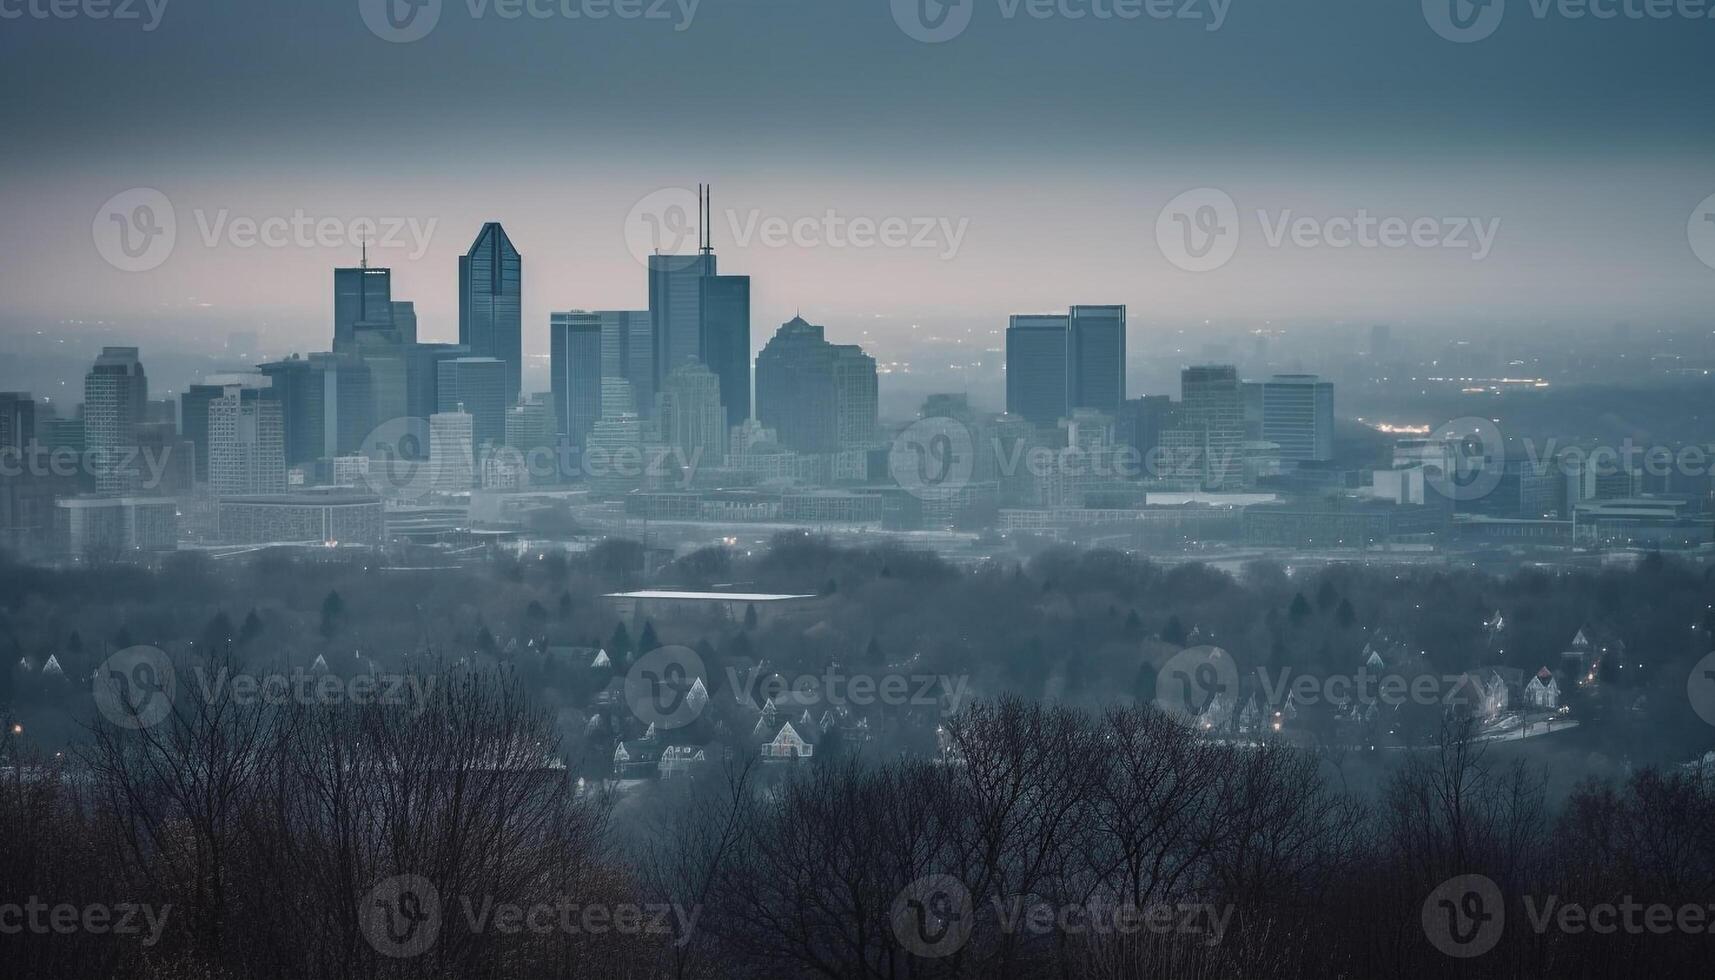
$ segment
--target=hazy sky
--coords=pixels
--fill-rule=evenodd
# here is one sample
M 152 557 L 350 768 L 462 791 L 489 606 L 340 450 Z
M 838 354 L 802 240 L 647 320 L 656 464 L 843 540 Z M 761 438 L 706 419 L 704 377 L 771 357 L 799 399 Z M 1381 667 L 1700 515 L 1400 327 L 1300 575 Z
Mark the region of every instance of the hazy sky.
M 673 19 L 502 18 L 491 0 L 444 0 L 434 30 L 417 42 L 389 44 L 365 26 L 358 0 L 169 0 L 153 32 L 136 22 L 28 17 L 49 0 L 0 0 L 0 55 L 0 313 L 50 318 L 229 310 L 234 330 L 273 323 L 303 350 L 328 344 L 332 266 L 355 263 L 355 248 L 314 243 L 238 247 L 233 218 L 394 219 L 432 232 L 419 252 L 408 234 L 371 258 L 395 269 L 395 296 L 417 301 L 425 339 L 451 339 L 456 331 L 456 260 L 485 220 L 501 220 L 525 257 L 525 350 L 543 352 L 549 309 L 644 306 L 644 273 L 626 241 L 637 203 L 662 188 L 715 184 L 715 242 L 724 270 L 753 275 L 756 344 L 797 307 L 844 338 L 867 324 L 1060 308 L 1071 302 L 1127 302 L 1139 323 L 1241 318 L 1364 318 L 1406 322 L 1701 314 L 1715 304 L 1715 274 L 1687 241 L 1696 207 L 1715 190 L 1715 101 L 1709 97 L 1715 19 L 1577 19 L 1512 0 L 1492 37 L 1462 45 L 1438 37 L 1415 0 L 1220 0 L 1225 22 L 1211 32 L 1211 0 L 1173 0 L 1201 19 L 1034 18 L 1008 0 L 974 0 L 965 32 L 944 44 L 918 43 L 901 29 L 887 0 L 702 0 L 684 31 L 684 0 L 662 7 Z M 1176 268 L 1157 241 L 1157 215 L 1173 197 L 1198 187 L 1218 188 L 1235 202 L 1241 236 L 1231 260 L 1207 273 Z M 155 269 L 124 273 L 102 259 L 95 230 L 104 201 L 135 187 L 163 191 L 178 227 L 172 252 Z M 1377 218 L 1432 219 L 1445 241 L 1465 218 L 1494 229 L 1490 247 L 1330 248 L 1323 222 L 1364 212 Z M 822 218 L 928 223 L 927 248 L 765 242 L 770 219 Z M 1318 222 L 1303 245 L 1279 223 L 1306 215 Z M 1112 0 L 1062 0 L 1071 10 L 1112 10 Z

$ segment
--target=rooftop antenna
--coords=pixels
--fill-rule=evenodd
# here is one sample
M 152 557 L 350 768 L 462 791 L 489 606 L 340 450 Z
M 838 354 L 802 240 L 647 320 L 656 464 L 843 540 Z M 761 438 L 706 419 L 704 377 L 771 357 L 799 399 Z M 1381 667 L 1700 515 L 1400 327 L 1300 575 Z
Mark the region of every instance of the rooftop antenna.
M 360 241 L 361 252 L 360 267 L 365 270 L 367 269 L 367 234 Z
M 702 185 L 705 189 L 703 197 L 703 212 L 700 216 L 701 238 L 701 253 L 708 256 L 712 251 L 712 184 Z

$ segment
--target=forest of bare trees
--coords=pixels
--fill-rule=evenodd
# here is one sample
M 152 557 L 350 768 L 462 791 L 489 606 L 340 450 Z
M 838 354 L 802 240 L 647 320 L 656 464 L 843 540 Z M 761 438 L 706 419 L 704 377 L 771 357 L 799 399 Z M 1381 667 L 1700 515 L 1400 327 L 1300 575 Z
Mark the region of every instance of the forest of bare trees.
M 1709 577 L 1669 562 L 1600 575 L 1496 579 L 1448 573 L 1332 569 L 1309 580 L 1260 567 L 1238 578 L 1100 553 L 1053 553 L 1026 566 L 959 570 L 910 551 L 849 551 L 795 538 L 745 564 L 721 554 L 696 554 L 660 574 L 687 587 L 740 577 L 764 589 L 825 580 L 831 610 L 813 634 L 729 623 L 694 636 L 666 623 L 627 643 L 688 642 L 780 660 L 830 651 L 856 662 L 913 654 L 985 679 L 979 697 L 945 717 L 930 751 L 879 742 L 785 768 L 729 748 L 690 777 L 625 788 L 591 773 L 574 687 L 533 654 L 504 649 L 509 639 L 610 643 L 622 629 L 598 598 L 640 575 L 633 553 L 615 547 L 578 559 L 505 560 L 412 590 L 363 566 L 259 563 L 222 576 L 203 566 L 6 574 L 0 612 L 14 660 L 55 652 L 68 679 L 12 675 L 0 773 L 0 947 L 9 975 L 76 978 L 639 977 L 1514 977 L 1701 976 L 1715 947 L 1715 772 L 1667 762 L 1567 770 L 1566 753 L 1537 755 L 1480 742 L 1455 712 L 1427 744 L 1369 759 L 1299 741 L 1211 741 L 1135 694 L 1151 648 L 1177 649 L 1192 628 L 1216 633 L 1247 657 L 1341 658 L 1367 627 L 1409 632 L 1433 658 L 1482 642 L 1481 610 L 1504 606 L 1520 625 L 1521 660 L 1574 620 L 1563 608 L 1602 589 L 1651 596 L 1672 630 L 1628 606 L 1601 622 L 1648 666 L 1634 693 L 1666 699 L 1675 666 L 1699 652 Z M 254 696 L 203 680 L 311 657 L 414 677 L 421 697 L 336 704 Z M 170 640 L 183 689 L 160 722 L 136 726 L 92 708 L 84 677 L 123 641 Z M 1662 721 L 1657 755 L 1694 760 L 1712 735 Z M 1652 726 L 1628 710 L 1623 724 L 1580 744 L 1594 756 Z M 1414 606 L 1443 603 L 1439 632 Z M 1591 598 L 1578 622 L 1610 609 Z

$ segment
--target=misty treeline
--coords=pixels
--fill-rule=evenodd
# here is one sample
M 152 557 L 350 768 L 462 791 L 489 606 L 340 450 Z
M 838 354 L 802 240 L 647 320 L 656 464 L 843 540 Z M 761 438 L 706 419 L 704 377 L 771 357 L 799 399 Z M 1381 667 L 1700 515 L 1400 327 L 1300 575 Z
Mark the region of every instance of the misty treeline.
M 25 932 L 3 936 L 8 975 L 48 978 L 647 977 L 1577 977 L 1702 976 L 1715 943 L 1708 934 L 1582 934 L 1533 929 L 1521 902 L 1708 904 L 1715 895 L 1715 790 L 1696 773 L 1644 770 L 1624 783 L 1586 782 L 1558 806 L 1547 801 L 1541 773 L 1492 759 L 1452 723 L 1433 749 L 1410 754 L 1376 793 L 1347 793 L 1331 760 L 1287 744 L 1239 746 L 1208 741 L 1154 708 L 1117 705 L 1098 711 L 1010 698 L 979 702 L 946 721 L 945 750 L 935 756 L 845 760 L 782 771 L 737 757 L 660 786 L 647 808 L 622 817 L 612 797 L 555 764 L 552 722 L 507 668 L 450 671 L 422 711 L 403 705 L 313 706 L 222 698 L 179 704 L 161 724 L 134 731 L 99 721 L 72 755 L 58 759 L 7 748 L 10 779 L 0 790 L 0 876 L 5 901 L 145 906 L 163 912 L 165 927 L 149 946 L 133 936 Z M 1450 960 L 1429 943 L 1423 901 L 1446 878 L 1485 874 L 1509 897 L 1507 928 L 1496 948 L 1477 960 Z M 361 927 L 378 880 L 419 875 L 439 896 L 438 934 L 420 955 L 395 959 Z M 688 928 L 665 931 L 501 930 L 482 911 L 496 906 L 677 908 Z M 897 915 L 902 894 L 927 875 L 951 876 L 971 897 L 954 908 L 969 933 L 943 956 L 917 956 Z M 1168 910 L 1155 929 L 1110 932 L 1077 927 L 1080 909 Z M 1027 928 L 1026 922 L 1070 922 L 1073 928 Z M 229 652 L 213 651 L 206 666 L 219 670 Z
M 784 674 L 819 673 L 836 661 L 846 673 L 928 672 L 965 678 L 976 696 L 1021 696 L 1097 708 L 1119 695 L 1149 700 L 1157 667 L 1186 644 L 1218 644 L 1246 671 L 1321 676 L 1356 672 L 1372 642 L 1401 675 L 1450 675 L 1482 666 L 1559 669 L 1562 652 L 1581 628 L 1625 655 L 1604 657 L 1599 688 L 1563 690 L 1582 726 L 1574 737 L 1582 758 L 1597 753 L 1613 766 L 1686 761 L 1715 744 L 1685 696 L 1686 676 L 1715 640 L 1715 571 L 1650 554 L 1635 567 L 1564 571 L 1525 569 L 1504 577 L 1459 569 L 1353 563 L 1314 567 L 1259 561 L 1233 575 L 1199 564 L 1166 565 L 1112 551 L 1049 550 L 1024 562 L 994 561 L 965 569 L 895 544 L 843 548 L 815 535 L 787 532 L 754 553 L 707 547 L 655 569 L 638 542 L 609 539 L 581 553 L 496 554 L 479 565 L 430 571 L 392 570 L 379 557 L 302 559 L 283 551 L 221 561 L 190 553 L 172 556 L 158 571 L 118 565 L 51 570 L 0 563 L 0 701 L 24 718 L 38 744 L 56 746 L 79 737 L 73 719 L 89 707 L 88 676 L 108 653 L 137 643 L 181 652 L 232 642 L 244 662 L 307 668 L 318 655 L 341 676 L 372 665 L 391 671 L 415 655 L 518 669 L 566 736 L 581 735 L 590 700 L 608 678 L 590 673 L 588 658 L 546 657 L 547 647 L 606 647 L 620 669 L 646 645 L 675 642 L 696 648 L 709 664 L 757 663 Z M 700 588 L 734 584 L 747 590 L 828 595 L 816 621 L 759 626 L 716 619 L 622 624 L 602 594 L 641 586 Z M 47 678 L 39 668 L 55 655 L 64 675 Z M 1504 630 L 1484 627 L 1501 612 Z

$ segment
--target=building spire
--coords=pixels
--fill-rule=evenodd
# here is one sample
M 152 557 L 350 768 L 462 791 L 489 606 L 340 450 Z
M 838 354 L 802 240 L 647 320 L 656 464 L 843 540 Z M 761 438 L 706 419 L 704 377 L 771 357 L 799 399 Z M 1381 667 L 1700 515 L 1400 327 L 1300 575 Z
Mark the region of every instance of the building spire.
M 360 242 L 361 252 L 360 267 L 367 271 L 367 235 L 365 235 Z
M 712 251 L 712 184 L 700 184 L 700 198 L 701 210 L 699 216 L 699 238 L 700 250 L 703 255 L 709 255 Z

